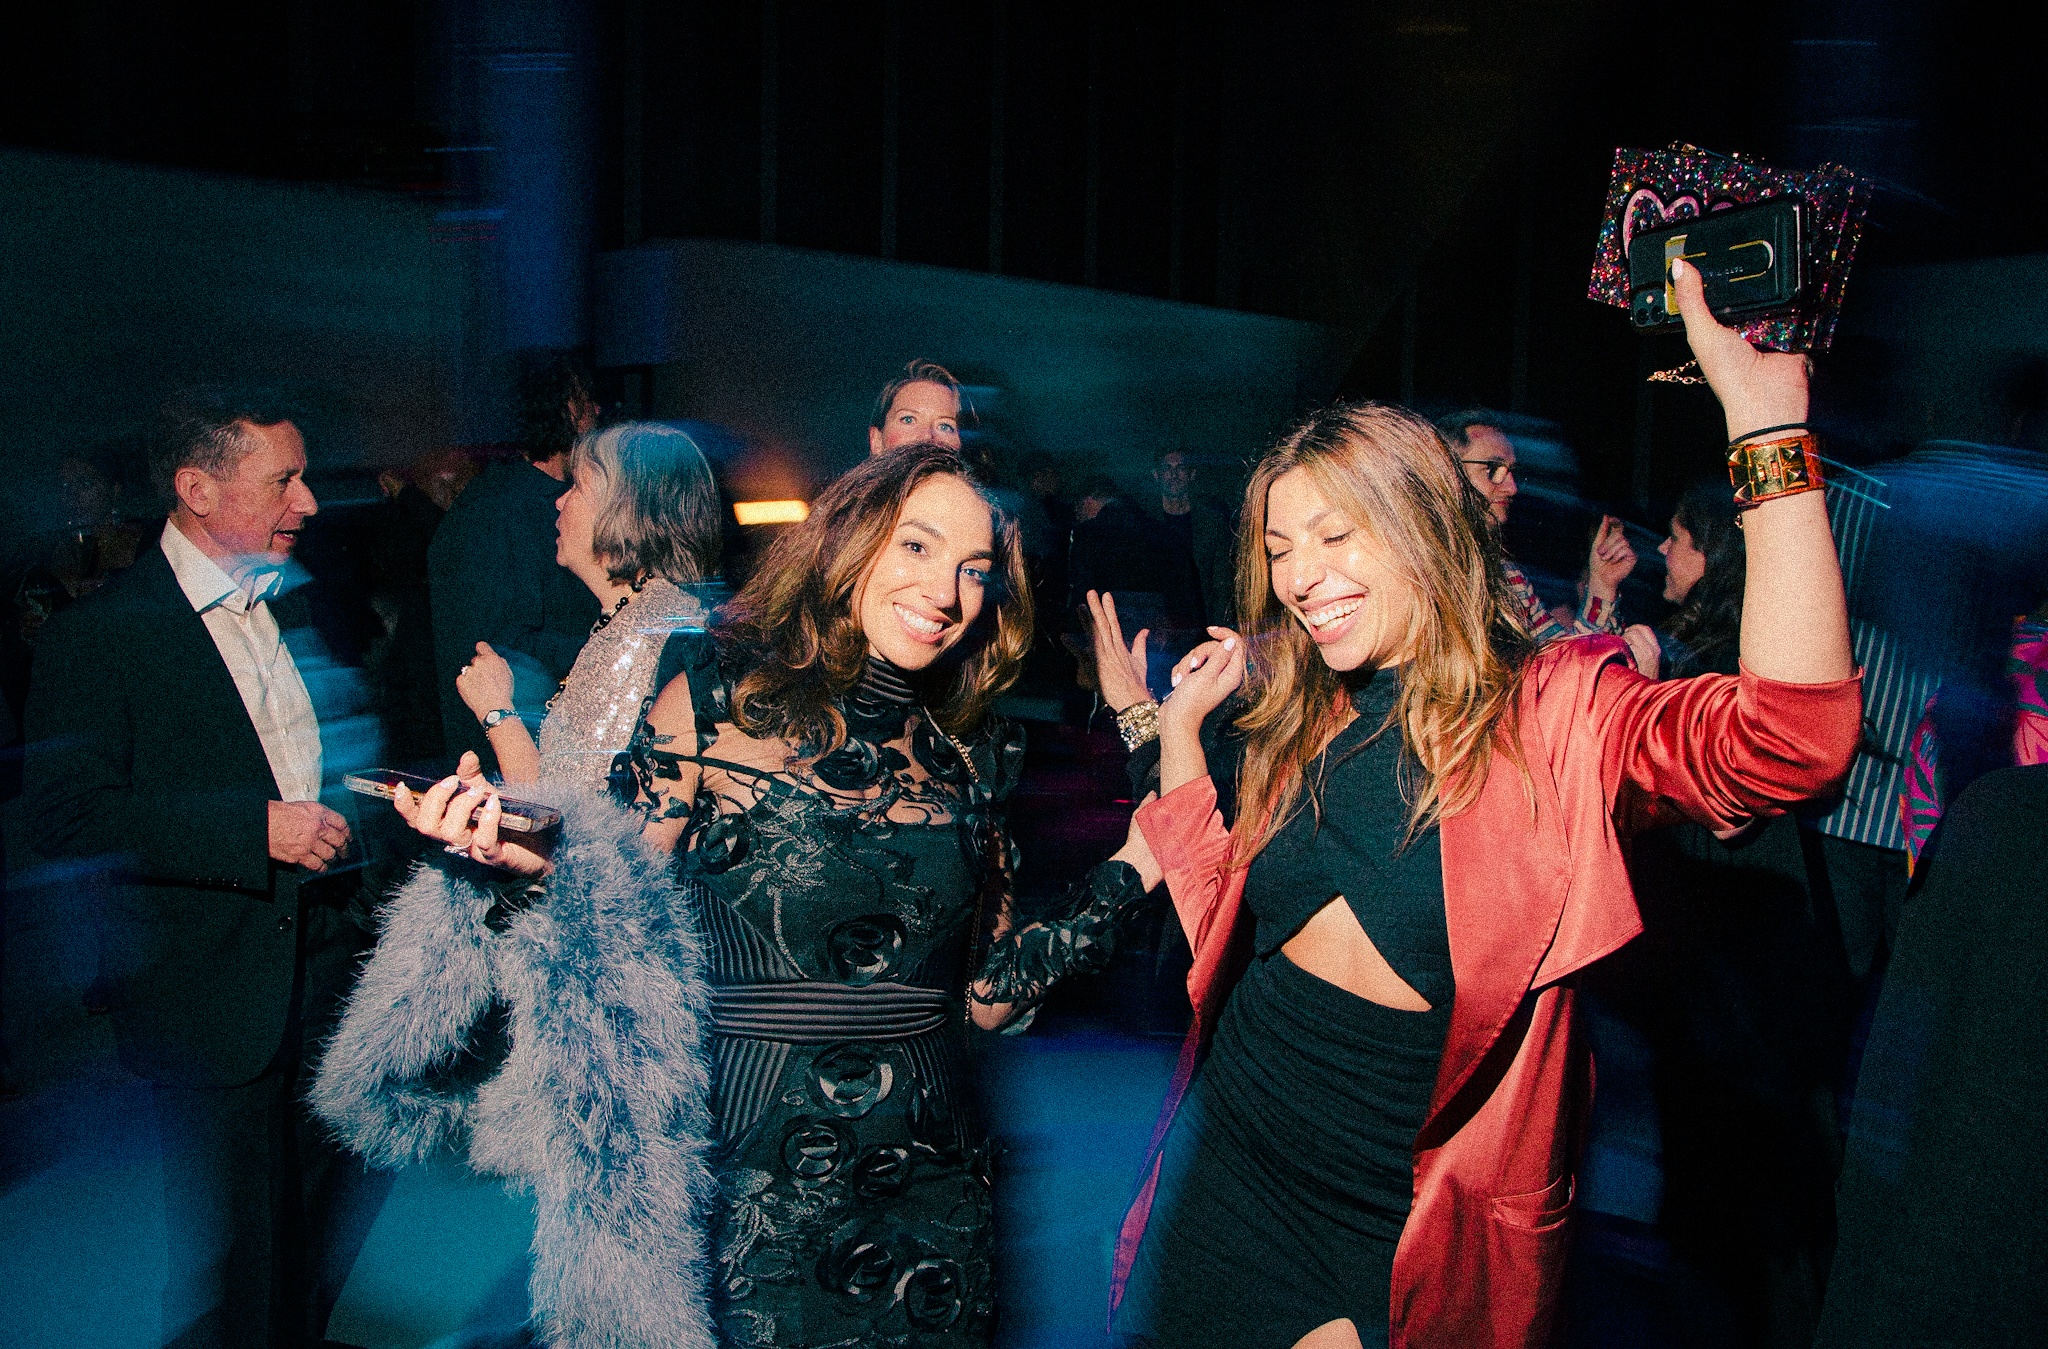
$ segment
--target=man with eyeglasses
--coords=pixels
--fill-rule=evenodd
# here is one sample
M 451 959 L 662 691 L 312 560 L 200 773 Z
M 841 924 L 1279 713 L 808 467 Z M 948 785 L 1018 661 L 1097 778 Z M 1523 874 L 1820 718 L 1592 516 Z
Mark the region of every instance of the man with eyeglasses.
M 1617 600 L 1619 584 L 1632 572 L 1638 559 L 1616 517 L 1604 515 L 1589 551 L 1582 600 L 1569 627 L 1544 606 L 1526 576 L 1511 558 L 1502 556 L 1508 579 L 1521 603 L 1533 636 L 1541 645 L 1575 635 L 1622 632 Z M 1495 424 L 1502 415 L 1476 408 L 1440 419 L 1436 425 L 1477 491 L 1488 500 L 1496 528 L 1505 524 L 1518 488 L 1515 476 L 1516 453 L 1512 440 Z

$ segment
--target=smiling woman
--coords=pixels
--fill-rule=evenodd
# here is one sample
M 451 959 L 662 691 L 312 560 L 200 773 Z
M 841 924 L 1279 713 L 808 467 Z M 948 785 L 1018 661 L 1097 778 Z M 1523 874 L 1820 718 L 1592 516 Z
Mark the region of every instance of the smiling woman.
M 954 448 L 925 441 L 867 460 L 820 495 L 809 518 L 778 538 L 756 575 L 656 704 L 636 760 L 649 837 L 671 840 L 711 948 L 720 1169 L 728 1188 L 717 1228 L 720 1331 L 733 1343 L 877 1343 L 912 1335 L 920 1344 L 986 1345 L 994 1329 L 987 1135 L 976 1117 L 965 1028 L 1016 1025 L 1056 979 L 1107 963 L 1123 920 L 1143 902 L 1142 850 L 1132 845 L 1093 872 L 1048 921 L 1017 925 L 1009 901 L 1015 858 L 1001 814 L 1022 762 L 1017 731 L 989 715 L 1031 641 L 1031 612 L 1016 523 L 1001 512 Z
M 1600 635 L 1534 647 L 1498 550 L 1491 502 L 1430 425 L 1400 408 L 1353 403 L 1319 411 L 1266 455 L 1248 483 L 1238 573 L 1243 635 L 1223 631 L 1177 666 L 1174 693 L 1158 711 L 1163 796 L 1136 812 L 1193 946 L 1193 1024 L 1116 1257 L 1117 1326 L 1159 1349 L 1225 1343 L 1256 1349 L 1459 1349 L 1544 1343 L 1560 1280 L 1573 1190 L 1573 1148 L 1589 1109 L 1590 1071 L 1570 977 L 1641 931 L 1621 846 L 1628 834 L 1682 818 L 1725 831 L 1827 790 L 1846 770 L 1861 722 L 1843 593 L 1822 499 L 1804 483 L 1749 507 L 1740 673 L 1655 685 L 1625 663 L 1621 641 Z M 1759 353 L 1711 319 L 1690 268 L 1675 283 L 1698 364 L 1724 405 L 1733 444 L 1806 416 L 1806 377 L 1801 357 Z M 1201 723 L 1243 685 L 1238 818 L 1226 826 L 1202 746 Z
M 1018 924 L 1009 895 L 1016 859 L 1001 813 L 1023 758 L 1017 730 L 990 715 L 1031 640 L 1031 614 L 1017 532 L 954 448 L 925 441 L 868 459 L 821 494 L 808 518 L 783 533 L 710 632 L 678 632 L 661 651 L 662 678 L 613 777 L 631 797 L 638 837 L 673 859 L 674 893 L 605 903 L 658 915 L 672 901 L 689 921 L 650 924 L 643 939 L 612 922 L 581 936 L 630 948 L 544 972 L 549 990 L 590 979 L 634 1005 L 584 1022 L 549 998 L 515 1009 L 514 1047 L 596 1044 L 705 1016 L 709 1064 L 674 1045 L 633 1045 L 550 1071 L 618 1099 L 648 1099 L 666 1134 L 658 1142 L 704 1155 L 720 1191 L 710 1209 L 711 1260 L 668 1259 L 711 1286 L 719 1343 L 988 1345 L 994 1332 L 989 1140 L 976 1115 L 967 1029 L 1017 1026 L 1058 978 L 1103 966 L 1157 873 L 1136 835 L 1044 921 Z M 515 875 L 504 885 L 534 910 L 508 923 L 514 940 L 578 912 L 598 859 L 618 860 L 617 836 L 567 808 L 561 840 L 548 854 L 499 843 L 488 783 L 448 781 L 407 804 L 414 827 Z M 452 962 L 410 944 L 427 924 L 409 912 L 390 923 L 364 984 L 376 988 Z M 643 1311 L 695 1334 L 702 1309 L 652 1287 L 587 1309 L 621 1322 Z M 420 1002 L 359 997 L 335 1044 L 347 1057 Z M 701 947 L 660 982 L 623 976 L 680 933 L 701 934 Z M 374 1072 L 375 1096 L 417 1100 L 422 1053 Z M 446 1023 L 449 1057 L 468 1046 L 487 999 L 464 999 Z M 709 1091 L 678 1103 L 643 1088 L 657 1072 L 666 1083 L 708 1080 Z M 536 1271 L 581 1269 L 583 1250 L 537 1249 Z M 582 533 L 580 487 L 563 498 L 564 547 Z M 685 1206 L 696 1199 L 685 1179 L 638 1187 Z M 634 1247 L 656 1253 L 665 1234 L 628 1227 Z M 678 1332 L 632 1342 L 700 1343 Z M 574 1176 L 552 1192 L 601 1189 Z M 512 956 L 547 944 L 522 938 Z

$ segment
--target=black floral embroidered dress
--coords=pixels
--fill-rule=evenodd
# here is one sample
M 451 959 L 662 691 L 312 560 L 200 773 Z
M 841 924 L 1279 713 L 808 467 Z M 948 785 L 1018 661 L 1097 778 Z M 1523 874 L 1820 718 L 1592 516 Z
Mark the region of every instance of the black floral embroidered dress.
M 1068 899 L 1056 921 L 1010 929 L 1008 888 L 1015 858 L 998 812 L 1022 765 L 1022 736 L 1005 725 L 959 749 L 935 727 L 903 673 L 876 660 L 842 703 L 848 743 L 813 763 L 768 772 L 711 755 L 718 733 L 730 726 L 731 669 L 722 669 L 711 638 L 692 636 L 684 659 L 699 728 L 695 747 L 663 742 L 644 728 L 630 753 L 641 781 L 675 777 L 682 762 L 704 771 L 679 854 L 678 875 L 708 937 L 714 998 L 713 1087 L 724 1210 L 714 1223 L 718 1330 L 725 1345 L 800 1347 L 987 1345 L 994 1334 L 989 1153 L 973 1104 L 966 999 L 970 968 L 993 984 L 997 1001 L 1028 1005 L 1064 973 L 1107 963 L 1120 921 L 1143 901 L 1134 871 L 1105 863 Z

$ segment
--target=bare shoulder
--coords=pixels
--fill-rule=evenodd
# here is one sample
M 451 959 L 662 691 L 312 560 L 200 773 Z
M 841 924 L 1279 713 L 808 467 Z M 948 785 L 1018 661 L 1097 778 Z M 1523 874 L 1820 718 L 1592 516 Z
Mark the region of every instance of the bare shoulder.
M 676 674 L 658 691 L 648 712 L 647 720 L 650 726 L 665 736 L 691 735 L 697 730 L 696 705 L 689 671 L 685 670 Z

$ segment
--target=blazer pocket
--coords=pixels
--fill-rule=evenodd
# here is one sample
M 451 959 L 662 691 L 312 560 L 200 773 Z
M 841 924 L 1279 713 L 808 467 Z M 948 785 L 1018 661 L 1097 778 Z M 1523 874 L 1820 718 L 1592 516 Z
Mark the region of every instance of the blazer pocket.
M 1540 1190 L 1518 1194 L 1496 1196 L 1492 1201 L 1493 1214 L 1497 1220 L 1509 1226 L 1533 1232 L 1543 1232 L 1559 1227 L 1570 1214 L 1575 1191 L 1575 1177 L 1567 1172 Z

